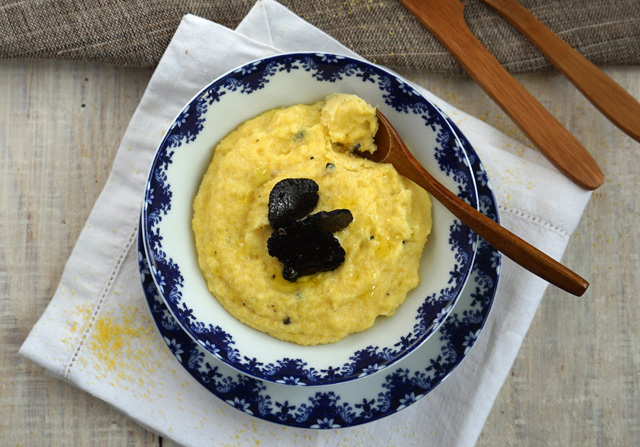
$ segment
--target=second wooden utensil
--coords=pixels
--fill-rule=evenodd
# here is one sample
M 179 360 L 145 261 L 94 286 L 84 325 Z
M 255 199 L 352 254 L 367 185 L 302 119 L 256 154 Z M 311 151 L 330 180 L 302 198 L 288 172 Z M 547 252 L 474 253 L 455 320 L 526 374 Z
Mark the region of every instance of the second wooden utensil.
M 640 141 L 640 103 L 608 76 L 552 31 L 516 0 L 480 0 L 493 8 L 533 43 L 552 64 L 579 89 L 582 94 L 611 121 L 635 140 Z
M 584 147 L 531 95 L 504 68 L 471 32 L 466 25 L 463 15 L 464 3 L 459 0 L 400 0 L 454 56 L 465 70 L 510 117 L 539 150 L 565 175 L 581 187 L 592 190 L 600 186 L 604 181 L 604 175 L 594 159 Z

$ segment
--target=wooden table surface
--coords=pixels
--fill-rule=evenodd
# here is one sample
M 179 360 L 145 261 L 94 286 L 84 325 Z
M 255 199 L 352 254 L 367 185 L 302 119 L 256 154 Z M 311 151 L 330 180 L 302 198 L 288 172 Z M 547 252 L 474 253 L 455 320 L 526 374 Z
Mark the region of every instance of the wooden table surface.
M 150 447 L 176 445 L 153 434 L 94 397 L 47 375 L 44 370 L 17 355 L 18 349 L 51 298 L 75 242 L 105 182 L 121 138 L 153 71 L 148 69 L 117 67 L 77 62 L 3 60 L 0 69 L 0 446 Z M 561 446 L 640 446 L 640 240 L 638 228 L 640 224 L 640 146 L 601 116 L 559 73 L 518 76 L 519 80 L 590 150 L 607 176 L 607 182 L 594 193 L 564 257 L 564 262 L 591 281 L 591 287 L 581 299 L 549 288 L 478 441 L 478 446 L 530 445 Z M 527 139 L 470 79 L 406 74 L 442 98 L 522 141 Z M 636 97 L 640 99 L 640 67 L 611 67 L 604 70 Z

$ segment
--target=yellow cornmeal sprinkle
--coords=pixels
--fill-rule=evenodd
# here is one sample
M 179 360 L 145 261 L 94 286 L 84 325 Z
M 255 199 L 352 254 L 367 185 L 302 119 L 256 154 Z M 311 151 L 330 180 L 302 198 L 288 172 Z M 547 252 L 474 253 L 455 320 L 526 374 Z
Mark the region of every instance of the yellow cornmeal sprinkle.
M 68 323 L 71 325 L 70 330 L 73 333 L 80 332 L 84 329 L 90 318 L 93 307 L 87 304 L 77 306 L 75 311 L 72 316 L 75 317 Z
M 117 357 L 113 354 L 120 354 L 122 349 L 123 341 L 123 335 L 125 332 L 129 336 L 136 336 L 135 331 L 128 327 L 114 323 L 112 319 L 108 317 L 104 317 L 96 322 L 93 338 L 90 342 L 91 350 L 95 356 L 100 359 L 100 364 L 105 366 L 105 370 L 114 370 L 116 366 Z
M 122 306 L 122 314 L 116 318 L 107 313 L 101 316 L 95 321 L 93 330 L 85 342 L 101 371 L 107 372 L 124 371 L 130 370 L 133 364 L 147 363 L 150 356 L 149 349 L 155 338 L 153 323 L 148 316 L 140 313 L 138 307 Z

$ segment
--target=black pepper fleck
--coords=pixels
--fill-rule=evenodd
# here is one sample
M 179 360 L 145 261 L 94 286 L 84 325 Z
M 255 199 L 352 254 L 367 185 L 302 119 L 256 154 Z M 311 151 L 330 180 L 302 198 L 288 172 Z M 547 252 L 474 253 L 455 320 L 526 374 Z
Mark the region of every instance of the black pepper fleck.
M 295 134 L 294 133 L 293 140 L 296 141 L 300 141 L 304 140 L 305 136 L 305 131 L 306 130 L 302 129 Z

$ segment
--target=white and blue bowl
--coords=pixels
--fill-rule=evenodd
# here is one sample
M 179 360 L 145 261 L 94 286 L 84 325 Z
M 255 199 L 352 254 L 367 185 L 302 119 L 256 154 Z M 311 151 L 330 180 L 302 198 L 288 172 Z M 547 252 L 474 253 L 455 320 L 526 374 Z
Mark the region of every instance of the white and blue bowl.
M 295 385 L 330 385 L 371 375 L 401 360 L 425 342 L 445 320 L 469 278 L 476 252 L 477 236 L 437 202 L 432 203 L 433 230 L 425 247 L 420 266 L 420 282 L 392 317 L 378 319 L 372 328 L 328 345 L 302 346 L 276 339 L 244 325 L 229 314 L 210 293 L 199 268 L 191 226 L 193 200 L 217 143 L 241 123 L 269 109 L 296 104 L 311 104 L 333 93 L 354 93 L 380 109 L 396 128 L 416 157 L 434 177 L 472 206 L 478 208 L 478 196 L 474 176 L 466 152 L 454 126 L 444 114 L 403 79 L 386 70 L 364 61 L 328 53 L 295 53 L 275 56 L 253 61 L 223 75 L 202 89 L 182 110 L 168 130 L 158 149 L 148 177 L 142 209 L 141 237 L 151 276 L 166 305 L 179 325 L 198 345 L 224 363 L 247 375 L 266 381 Z

